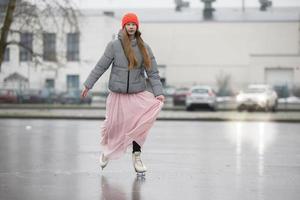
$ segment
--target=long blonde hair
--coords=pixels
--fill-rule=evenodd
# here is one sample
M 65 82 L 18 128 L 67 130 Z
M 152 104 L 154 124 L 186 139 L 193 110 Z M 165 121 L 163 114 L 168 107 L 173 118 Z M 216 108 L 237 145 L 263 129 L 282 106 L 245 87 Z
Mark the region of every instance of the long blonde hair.
M 131 46 L 131 43 L 129 37 L 125 28 L 122 30 L 122 34 L 123 38 L 122 43 L 124 50 L 125 55 L 127 58 L 129 63 L 128 64 L 128 68 L 131 69 L 137 67 L 138 62 L 134 52 Z M 141 33 L 138 29 L 135 34 L 136 40 L 137 40 L 137 44 L 141 52 L 143 59 L 145 68 L 148 70 L 151 68 L 151 60 L 148 52 L 145 46 L 144 42 L 141 37 Z

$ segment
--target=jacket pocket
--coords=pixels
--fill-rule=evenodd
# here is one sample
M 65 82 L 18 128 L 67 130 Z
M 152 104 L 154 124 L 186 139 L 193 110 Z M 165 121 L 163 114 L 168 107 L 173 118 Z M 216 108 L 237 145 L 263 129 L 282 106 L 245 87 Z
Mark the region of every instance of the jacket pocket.
M 124 93 L 126 92 L 127 80 L 127 70 L 125 70 L 122 68 L 115 66 L 113 66 L 111 70 L 109 81 L 109 89 L 114 92 Z
M 138 69 L 134 69 L 130 71 L 130 82 L 129 93 L 133 93 L 140 92 L 146 89 L 146 84 L 145 77 L 143 75 L 142 69 L 140 68 Z
M 142 82 L 146 81 L 145 80 L 145 77 L 143 76 L 142 69 L 140 68 L 138 69 L 132 69 L 130 72 L 130 83 L 136 84 Z
M 114 82 L 118 82 L 122 83 L 127 84 L 127 75 L 128 71 L 122 68 L 114 66 L 113 68 L 112 66 L 112 70 L 110 76 L 110 81 Z

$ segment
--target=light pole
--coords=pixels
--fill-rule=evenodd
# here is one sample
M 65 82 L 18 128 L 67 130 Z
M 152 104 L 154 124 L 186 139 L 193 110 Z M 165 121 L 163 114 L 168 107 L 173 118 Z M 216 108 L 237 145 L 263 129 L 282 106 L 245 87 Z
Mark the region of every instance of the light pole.
M 266 0 L 259 0 L 260 4 L 261 4 L 260 9 L 262 11 L 266 11 L 268 7 L 271 7 L 272 5 L 272 1 Z
M 180 12 L 182 8 L 185 7 L 189 7 L 190 3 L 189 5 L 189 2 L 181 0 L 174 0 L 176 5 L 175 9 L 178 13 L 179 10 Z
M 214 0 L 200 0 L 204 3 L 204 7 L 203 14 L 204 19 L 209 20 L 213 18 L 213 12 L 216 10 L 212 7 L 212 3 L 216 1 Z

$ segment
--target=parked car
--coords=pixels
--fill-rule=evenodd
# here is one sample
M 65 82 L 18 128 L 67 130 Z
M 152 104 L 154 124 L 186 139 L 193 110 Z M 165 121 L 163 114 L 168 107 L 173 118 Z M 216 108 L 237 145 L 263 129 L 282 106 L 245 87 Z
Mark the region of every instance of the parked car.
M 42 103 L 47 103 L 49 104 L 58 103 L 58 100 L 59 96 L 55 90 L 50 88 L 43 88 L 40 93 L 40 95 Z
M 173 105 L 185 105 L 186 97 L 189 92 L 189 88 L 184 87 L 182 88 L 177 88 L 174 93 L 173 96 Z
M 262 110 L 267 111 L 271 110 L 275 111 L 277 107 L 277 105 L 278 99 L 277 94 L 274 90 L 270 85 L 261 85 L 253 84 L 248 86 L 248 88 L 238 94 L 236 98 L 237 103 L 237 107 L 239 111 L 244 110 Z
M 92 102 L 92 98 L 90 94 L 88 94 L 85 98 L 81 98 L 81 91 L 79 90 L 71 90 L 66 92 L 65 92 L 60 95 L 59 94 L 58 101 L 59 103 L 66 104 L 82 104 L 86 103 L 87 104 L 91 104 Z
M 41 96 L 41 92 L 40 90 L 30 89 L 25 89 L 27 90 L 23 90 L 20 92 L 19 101 L 21 103 L 43 103 L 42 97 Z
M 186 110 L 190 111 L 195 109 L 196 108 L 207 107 L 211 109 L 211 110 L 215 110 L 216 108 L 217 103 L 216 102 L 216 94 L 212 87 L 208 86 L 192 86 L 190 90 L 186 97 L 186 103 L 185 101 Z
M 11 89 L 0 89 L 0 103 L 17 103 L 18 101 L 18 95 L 16 91 Z
M 167 85 L 167 86 L 164 87 L 164 91 L 165 95 L 167 98 L 170 97 L 172 98 L 174 93 L 175 93 L 175 89 L 176 91 L 175 87 Z

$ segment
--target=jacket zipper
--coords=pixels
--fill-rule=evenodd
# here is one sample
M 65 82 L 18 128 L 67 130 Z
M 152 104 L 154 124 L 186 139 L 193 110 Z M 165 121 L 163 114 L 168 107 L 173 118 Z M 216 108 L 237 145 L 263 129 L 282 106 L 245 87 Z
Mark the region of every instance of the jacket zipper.
M 130 71 L 128 70 L 127 83 L 127 94 L 129 91 L 129 81 Z

